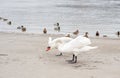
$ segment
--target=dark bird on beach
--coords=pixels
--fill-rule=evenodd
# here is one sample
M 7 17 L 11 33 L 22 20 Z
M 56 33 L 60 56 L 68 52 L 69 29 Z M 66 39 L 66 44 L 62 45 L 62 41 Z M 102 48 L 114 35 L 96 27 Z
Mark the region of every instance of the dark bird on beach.
M 103 37 L 107 37 L 107 35 L 103 35 Z
M 43 30 L 44 35 L 45 34 L 47 34 L 47 29 L 45 27 Z
M 100 37 L 98 36 L 100 35 L 98 31 L 96 32 L 96 36 Z
M 116 33 L 119 38 L 120 35 L 120 31 L 116 31 L 118 32 Z
M 60 26 L 58 26 L 53 28 L 55 29 L 53 30 L 60 31 Z
M 73 32 L 74 35 L 78 35 L 79 34 L 79 30 L 75 30 L 77 31 Z
M 84 37 L 88 38 L 88 32 L 85 32 L 85 33 Z
M 23 26 L 21 26 L 22 32 L 26 32 L 26 28 Z
M 11 25 L 13 23 L 10 21 L 6 24 Z
M 3 18 L 3 21 L 7 21 L 8 19 Z
M 18 25 L 17 29 L 21 29 L 20 25 L 19 27 Z
M 54 24 L 54 30 L 58 31 L 59 33 L 60 29 L 59 23 L 55 23 L 57 24 Z
M 0 17 L 0 21 L 1 20 L 4 18 Z
M 68 34 L 64 37 L 71 37 L 70 34 Z

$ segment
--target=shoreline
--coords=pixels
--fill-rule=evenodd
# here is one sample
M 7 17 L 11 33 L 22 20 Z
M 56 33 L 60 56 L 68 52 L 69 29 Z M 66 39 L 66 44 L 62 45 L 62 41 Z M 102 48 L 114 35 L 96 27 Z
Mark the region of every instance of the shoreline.
M 50 34 L 37 33 L 32 33 L 20 32 L 4 32 L 0 31 L 0 33 L 7 34 L 12 34 L 25 35 L 36 35 L 37 36 L 38 35 L 43 36 L 41 35 L 46 36 L 44 35 L 51 36 L 59 36 L 57 37 L 61 36 L 62 37 L 66 35 L 64 34 L 57 34 L 59 33 L 53 34 L 52 33 Z M 95 37 L 91 36 L 88 38 L 97 39 L 112 39 L 115 40 L 113 39 L 118 40 L 120 39 L 120 37 L 101 37 L 103 36 L 98 37 L 94 36 Z M 81 36 L 83 36 L 82 34 Z M 79 35 L 80 35 L 80 34 L 79 33 Z M 77 36 L 76 35 L 76 37 L 77 37 Z

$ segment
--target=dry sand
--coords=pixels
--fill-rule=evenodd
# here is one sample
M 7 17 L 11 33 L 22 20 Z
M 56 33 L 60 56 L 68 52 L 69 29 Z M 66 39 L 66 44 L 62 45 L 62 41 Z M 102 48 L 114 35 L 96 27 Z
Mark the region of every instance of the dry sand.
M 47 45 L 48 37 L 51 36 L 55 38 L 63 35 L 41 35 L 25 34 L 5 33 L 0 33 L 0 78 L 120 78 L 120 39 L 100 38 L 91 38 L 92 42 L 93 42 L 92 46 L 97 45 L 98 47 L 98 49 L 92 50 L 88 52 L 80 53 L 78 56 L 78 63 L 74 64 L 70 64 L 64 60 L 68 60 L 72 58 L 72 56 L 73 55 L 64 53 L 64 56 L 58 56 L 60 57 L 54 56 L 59 53 L 57 50 L 53 50 L 49 52 L 46 52 L 45 50 Z

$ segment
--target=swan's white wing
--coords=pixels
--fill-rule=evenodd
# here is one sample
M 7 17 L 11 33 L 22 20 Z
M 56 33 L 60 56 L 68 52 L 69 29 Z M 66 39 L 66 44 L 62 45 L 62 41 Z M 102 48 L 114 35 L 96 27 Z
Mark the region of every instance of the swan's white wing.
M 67 37 L 61 37 L 60 39 L 63 44 L 64 42 L 64 44 L 69 42 L 74 39 Z
M 91 43 L 90 39 L 86 38 L 87 37 L 78 36 L 78 37 L 65 44 L 64 48 L 65 47 L 68 47 L 72 49 L 79 48 L 84 47 L 82 46 L 86 46 L 90 44 L 91 44 Z
M 61 42 L 61 44 L 63 44 L 67 43 L 72 40 L 74 39 L 67 37 L 59 37 L 61 38 L 57 38 L 51 41 L 51 43 L 55 43 L 55 44 L 59 42 Z

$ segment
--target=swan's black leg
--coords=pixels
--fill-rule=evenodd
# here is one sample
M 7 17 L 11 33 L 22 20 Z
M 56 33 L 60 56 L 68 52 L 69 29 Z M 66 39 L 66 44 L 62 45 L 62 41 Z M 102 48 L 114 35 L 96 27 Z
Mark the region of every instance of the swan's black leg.
M 77 63 L 77 56 L 75 56 L 75 60 L 74 63 Z
M 73 57 L 72 60 L 67 61 L 71 64 L 77 63 L 77 55 L 76 57 L 73 53 Z
M 64 54 L 61 53 L 57 55 L 55 56 L 62 56 Z
M 74 53 L 73 56 L 72 61 L 74 61 L 75 57 Z

